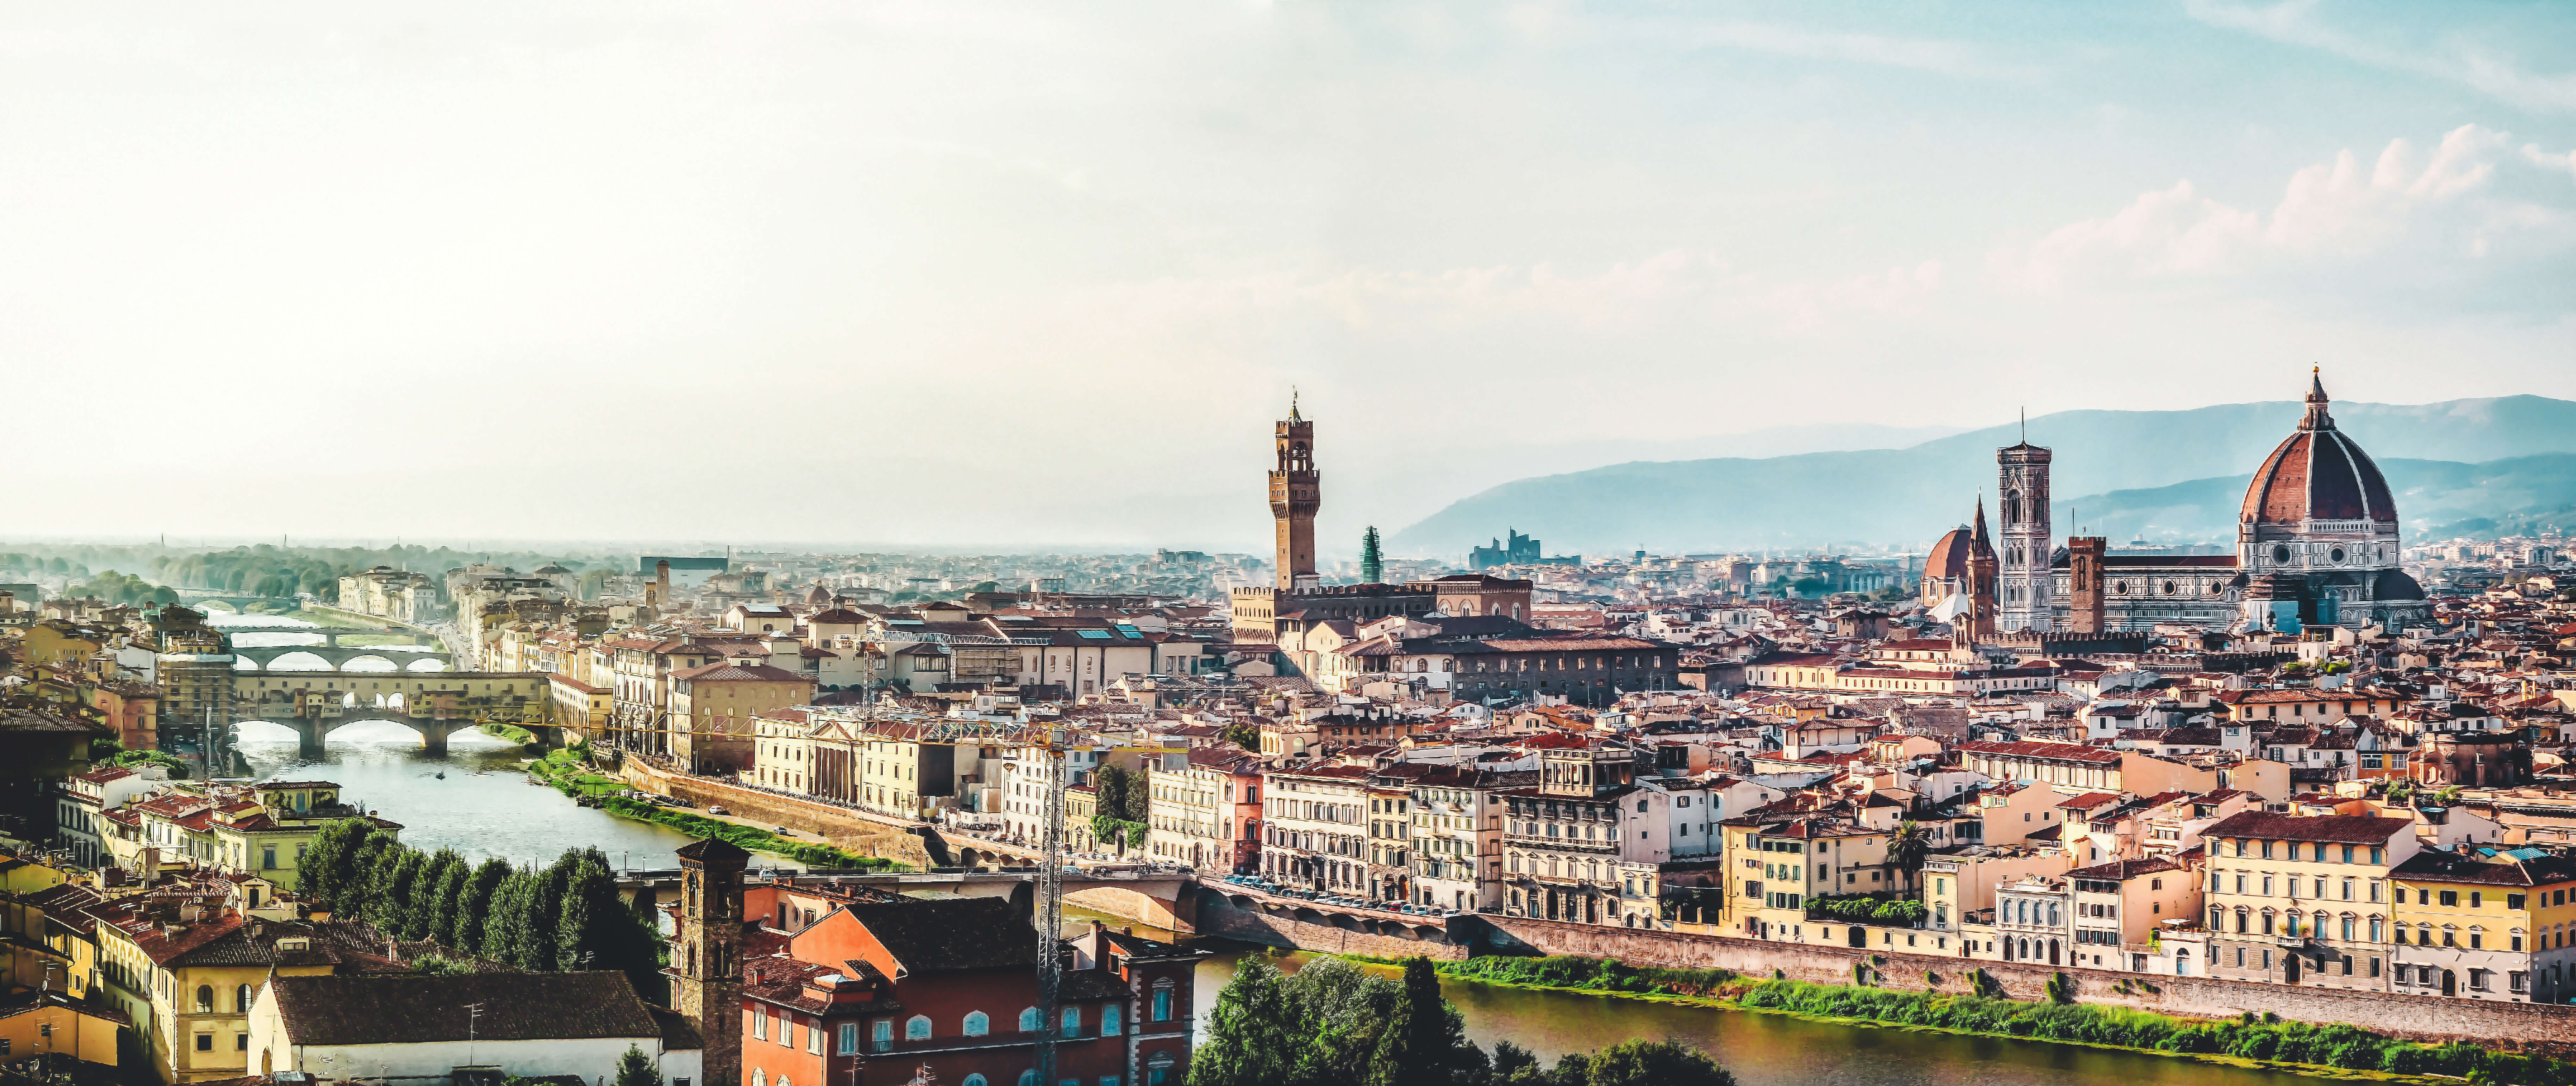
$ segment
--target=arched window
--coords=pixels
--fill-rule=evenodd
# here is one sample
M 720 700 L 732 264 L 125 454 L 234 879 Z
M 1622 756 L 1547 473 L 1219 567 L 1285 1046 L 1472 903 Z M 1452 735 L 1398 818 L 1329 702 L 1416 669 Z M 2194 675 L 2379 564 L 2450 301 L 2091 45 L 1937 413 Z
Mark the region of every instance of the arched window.
M 965 1015 L 963 1022 L 963 1035 L 973 1037 L 989 1035 L 989 1017 L 982 1012 L 976 1011 Z
M 978 1074 L 970 1074 L 962 1081 L 961 1086 L 988 1086 L 985 1076 Z
M 200 985 L 196 991 L 196 1009 L 198 1013 L 212 1013 L 214 1009 L 214 992 L 210 985 Z
M 236 994 L 236 1012 L 246 1013 L 250 1011 L 254 995 L 252 987 L 247 984 L 237 985 Z
M 751 1080 L 752 1086 L 765 1086 L 765 1074 L 760 1068 L 754 1068 Z
M 1024 1032 L 1037 1032 L 1041 1027 L 1041 1016 L 1038 1008 L 1030 1007 L 1022 1011 L 1019 1020 L 1019 1031 Z M 1033 1075 L 1034 1071 L 1029 1072 Z
M 905 1040 L 922 1040 L 930 1038 L 932 1034 L 930 1018 L 923 1015 L 915 1015 L 906 1022 L 905 1033 Z
M 1033 1069 L 1023 1071 L 1018 1080 L 1018 1086 L 1037 1086 L 1038 1082 L 1037 1072 Z

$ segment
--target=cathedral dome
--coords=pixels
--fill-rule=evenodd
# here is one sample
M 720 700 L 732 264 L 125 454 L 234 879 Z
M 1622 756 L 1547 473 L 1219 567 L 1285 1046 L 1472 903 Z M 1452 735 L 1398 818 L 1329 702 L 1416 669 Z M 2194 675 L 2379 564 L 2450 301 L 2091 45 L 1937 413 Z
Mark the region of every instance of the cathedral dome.
M 1970 529 L 1961 525 L 1942 536 L 1929 553 L 1924 571 L 1926 577 L 1936 578 L 1965 577 L 1969 574 L 1969 563 L 1973 548 Z
M 2398 520 L 2388 485 L 2368 454 L 2333 426 L 2321 380 L 2312 380 L 2312 389 L 2306 398 L 2307 412 L 2297 431 L 2280 444 L 2257 471 L 2243 501 L 2240 518 L 2249 523 L 2299 528 L 2311 521 L 2370 521 L 2395 525 Z

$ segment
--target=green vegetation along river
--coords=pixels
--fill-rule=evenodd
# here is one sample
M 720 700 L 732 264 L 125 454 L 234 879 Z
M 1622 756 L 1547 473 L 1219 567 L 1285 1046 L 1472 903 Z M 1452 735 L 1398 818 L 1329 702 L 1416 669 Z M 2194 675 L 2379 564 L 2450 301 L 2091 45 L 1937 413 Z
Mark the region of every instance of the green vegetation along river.
M 1710 1052 L 1735 1074 L 1742 1086 L 2287 1086 L 2321 1081 L 2287 1073 L 2094 1047 L 1814 1021 L 1787 1015 L 1719 1009 L 1465 982 L 1443 977 L 1442 992 L 1463 1013 L 1470 1039 L 1489 1049 L 1496 1040 L 1511 1040 L 1551 1065 L 1560 1053 L 1598 1049 L 1631 1038 L 1675 1038 Z M 1234 945 L 1202 967 L 1196 979 L 1197 1011 L 1203 1023 L 1241 956 L 1261 952 Z M 1291 971 L 1313 956 L 1300 953 L 1276 962 Z

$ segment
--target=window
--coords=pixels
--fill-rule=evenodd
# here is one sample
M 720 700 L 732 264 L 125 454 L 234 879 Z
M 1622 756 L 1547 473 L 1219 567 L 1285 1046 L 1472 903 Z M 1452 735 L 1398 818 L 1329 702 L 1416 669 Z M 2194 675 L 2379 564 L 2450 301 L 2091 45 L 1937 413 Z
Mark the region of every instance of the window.
M 926 1016 L 916 1014 L 906 1022 L 905 1033 L 905 1040 L 925 1040 L 932 1036 L 930 1019 Z
M 805 1048 L 808 1053 L 819 1055 L 824 1052 L 824 1027 L 819 1019 L 804 1028 Z
M 1115 1004 L 1103 1005 L 1101 1012 L 1101 1036 L 1116 1036 L 1123 1032 L 1121 1008 Z
M 970 1074 L 962 1081 L 961 1086 L 988 1086 L 986 1078 L 980 1074 Z
M 252 988 L 249 984 L 242 984 L 237 986 L 236 993 L 236 1012 L 246 1013 L 250 1011 L 254 996 Z
M 213 1035 L 209 1033 L 197 1033 L 195 1037 L 195 1051 L 206 1052 L 213 1052 Z
M 761 1069 L 755 1068 L 751 1080 L 752 1086 L 765 1086 L 765 1075 Z
M 1021 1032 L 1037 1032 L 1041 1027 L 1040 1013 L 1035 1007 L 1025 1008 L 1021 1014 L 1019 1028 Z
M 1061 1026 L 1061 1036 L 1065 1038 L 1077 1038 L 1081 1036 L 1081 1007 L 1075 1006 L 1062 1009 Z
M 965 1036 L 973 1037 L 989 1035 L 989 1017 L 982 1012 L 976 1011 L 968 1014 L 964 1017 L 962 1031 Z
M 1018 1081 L 1018 1086 L 1037 1086 L 1038 1080 L 1037 1074 L 1034 1069 L 1023 1071 Z
M 859 1048 L 859 1036 L 858 1025 L 853 1022 L 840 1023 L 838 1030 L 838 1042 L 836 1048 L 836 1054 L 845 1056 L 858 1054 Z
M 878 1052 L 886 1052 L 891 1050 L 893 1041 L 893 1022 L 889 1019 L 880 1019 L 872 1022 L 872 1050 Z
M 1157 981 L 1152 998 L 1151 1012 L 1152 1020 L 1159 1022 L 1171 1020 L 1173 988 L 1169 980 Z
M 757 1039 L 766 1040 L 769 1034 L 767 1025 L 768 1017 L 765 1013 L 756 1010 L 751 1013 L 752 1020 L 751 1024 L 753 1037 Z

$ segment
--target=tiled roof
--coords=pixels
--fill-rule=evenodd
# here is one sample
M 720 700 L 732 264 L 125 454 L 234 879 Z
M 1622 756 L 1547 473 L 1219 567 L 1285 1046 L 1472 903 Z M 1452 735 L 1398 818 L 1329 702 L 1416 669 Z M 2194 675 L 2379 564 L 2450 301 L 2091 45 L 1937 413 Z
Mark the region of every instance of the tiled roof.
M 2041 742 L 1997 742 L 1987 741 L 1962 744 L 1957 748 L 1962 752 L 1999 756 L 2072 761 L 2105 764 L 2118 763 L 2122 753 L 2114 749 L 2065 743 Z
M 1005 899 L 971 898 L 884 905 L 853 905 L 846 909 L 906 971 L 916 975 L 928 972 L 997 968 L 1033 969 L 1037 961 L 1034 940 L 1002 934 L 1026 930 L 1028 916 Z
M 278 1010 L 293 1043 L 303 1045 L 414 1044 L 466 1041 L 469 1037 L 486 1040 L 555 1040 L 663 1037 L 665 1029 L 636 994 L 623 972 L 606 972 L 272 977 Z
M 2303 816 L 2269 812 L 2247 811 L 2233 815 L 2205 829 L 2202 835 L 2208 838 L 2237 838 L 2291 840 L 2362 844 L 2384 844 L 2393 836 L 2413 826 L 2412 819 L 2356 815 Z

